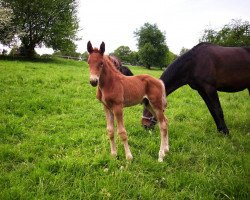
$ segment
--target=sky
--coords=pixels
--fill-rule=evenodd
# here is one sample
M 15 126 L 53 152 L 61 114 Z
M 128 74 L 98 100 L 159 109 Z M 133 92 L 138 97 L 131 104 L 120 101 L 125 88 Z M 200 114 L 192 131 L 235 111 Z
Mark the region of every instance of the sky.
M 197 44 L 203 33 L 204 29 L 209 28 L 218 29 L 229 23 L 233 19 L 240 19 L 250 21 L 250 0 L 80 0 L 79 15 L 81 31 L 79 35 L 84 39 L 78 42 L 78 50 L 82 52 L 86 51 L 86 43 L 90 40 L 95 47 L 99 47 L 101 42 L 104 41 L 106 45 L 106 49 L 107 53 L 111 53 L 121 45 L 129 46 L 132 51 L 137 51 L 137 43 L 134 32 L 146 23 L 156 24 L 161 31 L 165 33 L 166 38 L 166 42 L 170 50 L 178 55 L 182 47 L 191 48 Z
M 86 51 L 87 42 L 91 41 L 94 47 L 99 47 L 103 40 L 106 45 L 106 53 L 111 53 L 120 46 L 128 46 L 132 51 L 137 51 L 137 43 L 134 32 L 146 23 L 157 24 L 158 28 L 166 35 L 166 43 L 172 53 L 179 54 L 182 47 L 191 48 L 197 44 L 203 33 L 204 29 L 209 28 L 218 29 L 229 23 L 233 19 L 240 19 L 250 21 L 250 0 L 79 0 L 78 14 L 80 29 L 77 35 L 83 39 L 76 42 L 78 52 L 82 53 Z M 53 52 L 53 50 L 45 48 L 39 49 L 35 50 L 40 54 Z

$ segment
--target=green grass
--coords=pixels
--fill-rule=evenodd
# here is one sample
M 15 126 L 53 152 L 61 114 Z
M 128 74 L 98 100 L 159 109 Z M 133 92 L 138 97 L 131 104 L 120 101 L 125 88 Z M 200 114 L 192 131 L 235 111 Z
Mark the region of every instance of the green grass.
M 140 119 L 142 112 L 142 105 L 124 109 L 125 126 L 129 137 L 129 142 L 134 159 L 131 163 L 126 161 L 123 148 L 120 139 L 116 137 L 118 148 L 118 158 L 114 159 L 110 155 L 109 141 L 106 135 L 105 115 L 102 106 L 95 97 L 95 89 L 89 85 L 89 71 L 86 63 L 74 61 L 60 60 L 52 60 L 45 63 L 41 62 L 1 60 L 0 65 L 0 91 L 1 95 L 0 108 L 0 199 L 116 199 L 249 199 L 250 185 L 250 150 L 249 95 L 247 91 L 232 94 L 228 93 L 219 93 L 226 121 L 230 131 L 230 136 L 225 137 L 217 133 L 215 125 L 204 103 L 195 91 L 186 86 L 179 89 L 168 97 L 168 108 L 165 114 L 169 120 L 170 153 L 166 156 L 163 163 L 157 162 L 160 140 L 158 127 L 152 131 L 145 131 L 140 124 Z M 151 71 L 137 67 L 130 67 L 135 74 L 147 73 L 157 77 L 161 76 L 162 71 Z

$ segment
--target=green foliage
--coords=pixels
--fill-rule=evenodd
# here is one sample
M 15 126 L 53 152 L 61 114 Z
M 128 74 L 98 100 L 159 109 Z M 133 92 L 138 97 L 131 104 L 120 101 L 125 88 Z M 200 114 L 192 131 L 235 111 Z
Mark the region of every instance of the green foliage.
M 82 60 L 87 62 L 88 56 L 89 53 L 86 51 L 81 55 Z
M 16 31 L 15 32 L 15 27 L 13 25 L 13 20 L 12 22 L 13 17 L 13 13 L 12 9 L 1 7 L 0 8 L 0 42 L 5 45 L 13 42 L 14 35 Z
M 161 68 L 166 64 L 166 54 L 168 50 L 168 48 L 165 42 L 165 36 L 158 28 L 156 24 L 153 24 L 145 23 L 140 29 L 135 31 L 134 33 L 137 40 L 138 41 L 139 57 L 142 63 L 148 68 L 149 68 L 154 65 L 155 66 L 157 66 Z
M 130 55 L 132 52 L 128 46 L 121 46 L 119 47 L 115 50 L 113 54 L 117 57 L 124 62 L 130 62 Z
M 81 57 L 81 53 L 79 53 L 75 51 L 56 51 L 51 55 L 59 57 L 67 57 L 80 58 Z
M 184 47 L 182 47 L 182 49 L 180 51 L 179 56 L 183 55 L 184 54 L 188 51 L 191 50 Z
M 1 95 L 0 108 L 0 200 L 15 199 L 154 199 L 249 199 L 249 175 L 250 170 L 249 133 L 249 100 L 248 90 L 237 93 L 219 93 L 225 116 L 231 135 L 227 137 L 222 136 L 216 131 L 216 127 L 203 101 L 195 91 L 186 86 L 179 89 L 168 97 L 168 107 L 165 113 L 169 121 L 170 152 L 162 164 L 157 161 L 160 142 L 160 136 L 158 127 L 151 131 L 144 130 L 140 124 L 142 109 L 141 105 L 125 108 L 124 113 L 125 126 L 128 133 L 129 141 L 134 158 L 133 162 L 126 162 L 122 143 L 117 133 L 118 159 L 110 157 L 110 147 L 106 131 L 105 115 L 101 104 L 96 98 L 96 88 L 91 87 L 89 83 L 89 70 L 87 64 L 83 62 L 59 59 L 33 62 L 13 60 L 0 60 L 0 91 Z M 134 74 L 150 74 L 157 78 L 162 74 L 162 70 L 148 70 L 137 67 L 130 67 Z
M 11 50 L 9 54 L 11 56 L 18 56 L 20 54 L 20 50 L 19 50 L 18 46 L 14 45 Z
M 135 65 L 139 65 L 139 57 L 138 52 L 133 51 L 127 46 L 122 46 L 118 47 L 113 53 L 110 54 L 113 55 L 120 59 L 122 63 Z
M 72 40 L 76 39 L 76 32 L 78 28 L 78 22 L 76 14 L 77 2 L 76 0 L 54 0 L 56 1 L 46 0 L 41 1 L 39 0 L 33 0 L 29 1 L 23 0 L 1 0 L 0 5 L 5 8 L 11 9 L 13 12 L 13 16 L 11 19 L 11 23 L 15 30 L 22 43 L 21 50 L 20 48 L 21 53 L 28 57 L 32 57 L 34 54 L 34 48 L 38 45 L 45 45 L 48 47 L 52 47 L 54 50 L 69 51 L 75 50 L 75 46 Z
M 231 23 L 225 25 L 222 29 L 218 31 L 211 29 L 205 29 L 202 37 L 199 42 L 208 42 L 224 46 L 250 46 L 250 25 L 248 21 L 236 20 L 232 20 Z
M 167 56 L 166 61 L 166 66 L 170 65 L 177 57 L 177 55 L 170 51 L 168 51 L 167 54 L 166 58 Z

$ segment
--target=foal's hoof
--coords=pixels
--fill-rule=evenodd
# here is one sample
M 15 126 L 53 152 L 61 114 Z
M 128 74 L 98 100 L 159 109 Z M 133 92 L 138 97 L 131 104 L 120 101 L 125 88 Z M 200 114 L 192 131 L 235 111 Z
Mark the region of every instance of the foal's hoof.
M 165 147 L 164 149 L 164 153 L 168 153 L 169 151 L 169 147 Z
M 163 150 L 159 151 L 159 156 L 158 160 L 159 162 L 163 162 L 163 158 L 165 157 L 165 151 L 161 151 Z
M 126 158 L 129 162 L 130 161 L 133 160 L 133 156 L 130 154 L 131 155 L 127 155 Z
M 117 156 L 117 152 L 111 152 L 111 156 L 116 158 Z

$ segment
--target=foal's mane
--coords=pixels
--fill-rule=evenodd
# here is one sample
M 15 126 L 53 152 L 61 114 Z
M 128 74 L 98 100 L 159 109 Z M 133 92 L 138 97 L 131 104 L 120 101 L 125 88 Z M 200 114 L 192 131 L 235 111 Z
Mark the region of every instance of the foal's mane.
M 121 74 L 115 66 L 113 62 L 110 60 L 109 56 L 105 55 L 103 57 L 104 63 L 104 67 L 108 67 L 112 72 L 122 75 Z

